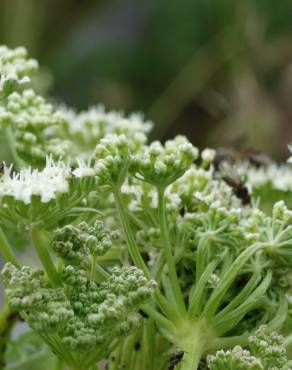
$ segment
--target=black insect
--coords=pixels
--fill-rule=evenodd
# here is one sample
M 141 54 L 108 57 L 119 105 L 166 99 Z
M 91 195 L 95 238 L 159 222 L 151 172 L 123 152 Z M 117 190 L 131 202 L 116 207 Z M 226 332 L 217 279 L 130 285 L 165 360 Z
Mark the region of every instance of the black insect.
M 249 149 L 244 152 L 244 158 L 242 159 L 247 159 L 249 162 L 257 167 L 266 166 L 273 163 L 273 161 L 266 155 L 260 152 L 253 149 Z
M 185 353 L 181 351 L 176 353 L 171 356 L 169 361 L 168 370 L 174 370 L 175 366 L 180 363 L 184 354 Z
M 139 312 L 141 316 L 147 319 L 149 318 L 149 317 L 144 311 L 140 309 L 138 312 Z
M 0 175 L 3 175 L 5 166 L 4 162 L 1 162 L 0 165 Z
M 184 217 L 186 212 L 186 208 L 184 207 L 182 207 L 179 212 L 181 213 L 179 214 L 183 217 Z
M 233 149 L 227 148 L 219 148 L 216 150 L 216 154 L 214 162 L 215 168 L 216 170 L 220 170 L 221 163 L 227 162 L 234 165 L 238 162 L 247 161 L 257 167 L 266 166 L 274 162 L 268 157 L 268 156 L 254 149 L 249 149 L 241 151 L 237 151 Z
M 234 166 L 231 165 L 227 162 L 223 162 L 220 166 L 220 172 L 221 170 L 223 180 L 232 188 L 235 195 L 240 199 L 241 199 L 243 205 L 246 205 L 251 203 L 251 197 L 249 193 L 249 191 L 247 187 L 242 180 L 240 176 L 236 170 Z
M 227 162 L 234 165 L 239 159 L 238 157 L 238 153 L 233 149 L 220 147 L 216 149 L 216 155 L 214 161 L 214 165 L 216 170 L 218 171 L 220 170 L 220 166 L 224 163 Z

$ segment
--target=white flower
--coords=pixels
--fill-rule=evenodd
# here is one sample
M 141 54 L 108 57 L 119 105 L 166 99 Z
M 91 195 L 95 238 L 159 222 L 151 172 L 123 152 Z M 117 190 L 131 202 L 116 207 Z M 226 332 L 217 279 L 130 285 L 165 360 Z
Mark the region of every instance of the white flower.
M 17 48 L 13 50 L 6 47 L 7 46 L 0 45 L 0 96 L 2 93 L 7 94 L 11 93 L 11 90 L 14 90 L 17 85 L 23 84 L 30 81 L 30 76 L 38 67 L 38 63 L 33 59 L 27 59 L 27 52 L 25 48 Z
M 110 134 L 123 135 L 123 134 L 137 144 L 142 144 L 146 142 L 146 136 L 150 131 L 152 127 L 152 122 L 144 120 L 142 115 L 135 113 L 126 118 L 122 112 L 110 111 L 107 113 L 103 105 L 97 105 L 79 113 L 65 107 L 59 107 L 59 109 L 66 118 L 69 123 L 67 127 L 69 135 L 79 139 L 82 138 L 83 144 L 89 144 L 93 143 L 96 145 L 99 140 L 105 136 Z
M 201 154 L 201 156 L 203 160 L 204 161 L 209 163 L 214 161 L 212 160 L 214 160 L 216 155 L 216 151 L 212 149 L 208 148 L 206 148 L 206 150 L 205 148 Z
M 85 160 L 81 159 L 77 159 L 78 167 L 73 170 L 72 173 L 75 177 L 79 178 L 95 176 L 96 172 L 95 168 L 90 165 L 90 163 L 91 159 L 87 160 L 87 163 Z
M 68 180 L 70 176 L 70 170 L 60 161 L 55 164 L 52 158 L 48 157 L 46 167 L 40 171 L 36 169 L 27 168 L 23 169 L 18 173 L 12 173 L 11 167 L 4 167 L 4 173 L 1 178 L 0 183 L 0 199 L 4 196 L 10 196 L 17 200 L 21 201 L 26 204 L 30 204 L 32 201 L 32 196 L 39 196 L 42 203 L 46 203 L 56 198 L 57 194 L 67 193 L 69 190 Z
M 292 191 L 292 171 L 290 166 L 285 164 L 279 165 L 274 163 L 267 166 L 257 168 L 251 165 L 247 166 L 247 165 L 241 167 L 241 172 L 246 176 L 248 185 L 252 188 L 259 188 L 269 184 L 275 189 L 281 191 Z

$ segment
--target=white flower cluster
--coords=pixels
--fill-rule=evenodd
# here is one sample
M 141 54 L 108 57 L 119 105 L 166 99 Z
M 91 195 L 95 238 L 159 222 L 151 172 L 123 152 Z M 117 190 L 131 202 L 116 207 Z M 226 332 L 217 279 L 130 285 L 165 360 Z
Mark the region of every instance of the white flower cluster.
M 105 108 L 101 105 L 97 105 L 77 114 L 74 110 L 63 107 L 59 108 L 69 123 L 66 127 L 67 134 L 75 140 L 80 141 L 80 144 L 85 145 L 89 145 L 92 149 L 98 142 L 102 138 L 107 135 L 113 134 L 120 135 L 124 135 L 135 145 L 140 145 L 145 143 L 147 139 L 147 135 L 150 131 L 152 127 L 152 122 L 148 121 L 144 121 L 143 116 L 139 114 L 132 114 L 127 118 L 122 112 L 114 111 L 106 112 Z
M 52 131 L 55 126 L 63 125 L 65 120 L 61 113 L 55 110 L 51 104 L 47 103 L 43 97 L 39 96 L 33 90 L 29 89 L 21 93 L 14 92 L 8 97 L 5 106 L 0 107 L 0 126 L 8 126 L 12 128 L 16 142 L 16 149 L 19 156 L 29 163 L 44 163 L 46 155 L 52 154 L 57 158 L 64 155 L 67 149 L 67 145 L 65 141 L 52 136 Z
M 242 208 L 242 203 L 240 199 L 235 196 L 231 187 L 224 182 L 214 178 L 214 168 L 210 167 L 209 169 L 199 168 L 193 165 L 186 173 L 171 186 L 172 192 L 175 193 L 189 203 L 189 206 L 194 205 L 198 202 L 201 202 L 209 206 L 214 205 L 214 207 L 224 207 L 232 209 L 237 209 Z
M 292 191 L 292 167 L 288 164 L 277 165 L 275 162 L 271 164 L 266 166 L 258 167 L 260 168 L 247 164 L 243 164 L 239 167 L 239 171 L 242 175 L 246 177 L 246 184 L 252 188 L 260 188 L 265 186 L 270 185 L 273 189 L 286 192 Z
M 3 95 L 7 95 L 13 91 L 19 85 L 29 81 L 30 80 L 29 76 L 38 69 L 38 64 L 36 60 L 32 59 L 27 59 L 27 52 L 25 48 L 21 47 L 12 50 L 7 47 L 3 45 L 0 45 L 0 97 Z
M 46 165 L 42 170 L 34 169 L 30 167 L 22 169 L 17 173 L 12 171 L 12 166 L 8 167 L 5 166 L 3 170 L 3 174 L 0 178 L 0 199 L 6 196 L 10 196 L 16 200 L 20 201 L 27 205 L 32 203 L 32 196 L 39 196 L 42 203 L 47 203 L 56 198 L 58 194 L 68 193 L 70 185 L 69 184 L 70 179 L 75 178 L 85 178 L 90 176 L 95 177 L 95 171 L 89 167 L 81 160 L 77 160 L 78 166 L 72 171 L 70 167 L 60 160 L 58 162 L 54 162 L 51 156 L 46 158 Z
M 54 163 L 51 158 L 48 158 L 46 166 L 41 172 L 37 169 L 25 168 L 18 173 L 12 172 L 12 168 L 4 167 L 4 172 L 0 179 L 0 198 L 6 196 L 10 196 L 17 200 L 21 201 L 26 204 L 31 204 L 32 200 L 32 196 L 36 195 L 40 197 L 42 203 L 46 203 L 55 198 L 58 193 L 64 193 L 68 192 L 69 188 L 68 182 L 69 172 L 68 168 L 60 162 Z
M 143 183 L 137 181 L 137 183 L 130 184 L 126 182 L 123 184 L 121 189 L 122 193 L 130 199 L 128 205 L 128 209 L 133 212 L 143 212 L 143 207 L 145 207 L 145 203 L 146 201 L 150 209 L 157 209 L 158 205 L 158 195 L 156 189 L 151 186 L 147 184 Z M 171 187 L 168 187 L 165 192 L 166 202 L 166 206 L 167 210 L 177 210 L 181 206 L 182 202 L 178 194 L 172 192 Z

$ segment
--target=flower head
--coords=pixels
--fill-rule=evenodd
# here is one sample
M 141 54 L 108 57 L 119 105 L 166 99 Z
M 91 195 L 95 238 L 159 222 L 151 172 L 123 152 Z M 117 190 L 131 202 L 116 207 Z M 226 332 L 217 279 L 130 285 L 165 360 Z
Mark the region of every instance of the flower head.
M 155 186 L 161 186 L 166 187 L 182 176 L 198 156 L 198 150 L 183 137 L 177 137 L 173 140 L 167 141 L 164 146 L 159 142 L 154 142 L 133 157 L 131 168 L 132 173 L 138 178 Z
M 21 47 L 14 49 L 10 49 L 4 45 L 0 45 L 0 98 L 7 96 L 12 92 L 17 89 L 18 86 L 25 83 L 29 81 L 32 73 L 38 69 L 38 64 L 36 60 L 27 58 L 27 52 L 25 48 Z
M 68 149 L 68 145 L 66 141 L 52 136 L 52 131 L 56 126 L 64 124 L 65 119 L 60 112 L 55 111 L 52 105 L 48 103 L 40 96 L 36 95 L 33 90 L 26 90 L 21 93 L 15 92 L 8 97 L 5 106 L 0 108 L 0 125 L 4 127 L 9 126 L 13 131 L 16 143 L 16 150 L 18 155 L 25 161 L 34 165 L 43 165 L 47 155 L 52 155 L 55 159 L 65 155 Z

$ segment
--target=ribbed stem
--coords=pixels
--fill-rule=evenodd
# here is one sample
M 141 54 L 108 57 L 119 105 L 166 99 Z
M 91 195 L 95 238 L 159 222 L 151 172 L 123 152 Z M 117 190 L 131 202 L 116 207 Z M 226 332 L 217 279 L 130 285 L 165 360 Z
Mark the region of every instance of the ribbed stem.
M 7 262 L 10 262 L 19 269 L 20 265 L 9 243 L 8 242 L 2 229 L 0 227 L 0 251 Z
M 171 249 L 171 245 L 169 237 L 169 233 L 166 216 L 165 202 L 164 189 L 158 189 L 158 203 L 159 222 L 162 242 L 163 246 L 163 250 L 165 257 L 168 269 L 169 277 L 171 281 L 172 286 L 174 295 L 175 295 L 177 308 L 180 313 L 184 314 L 186 313 L 186 309 L 181 289 L 179 283 L 176 270 L 174 259 Z
M 123 201 L 121 192 L 119 187 L 113 188 L 113 193 L 116 203 L 118 213 L 121 224 L 126 240 L 130 255 L 135 265 L 142 270 L 147 278 L 150 279 L 152 278 L 150 272 L 145 263 L 141 255 L 138 247 L 135 241 L 132 229 L 131 228 L 127 211 Z M 161 308 L 169 318 L 176 319 L 177 315 L 174 309 L 171 305 L 161 293 L 157 290 L 155 294 L 155 297 Z
M 175 331 L 175 327 L 172 323 L 171 321 L 170 321 L 162 315 L 149 305 L 148 306 L 147 304 L 142 306 L 142 309 L 146 314 L 154 319 L 156 323 L 157 323 L 165 330 L 170 331 L 168 332 L 173 332 Z
M 91 264 L 90 279 L 91 282 L 95 282 L 96 278 L 96 274 L 97 270 L 96 272 L 97 257 L 96 256 L 92 256 Z
M 59 275 L 55 266 L 48 251 L 48 247 L 44 241 L 42 237 L 42 235 L 41 230 L 39 225 L 35 225 L 31 230 L 31 238 L 34 246 L 36 250 L 38 256 L 53 287 L 60 287 L 62 284 Z
M 141 255 L 138 247 L 136 244 L 130 224 L 128 215 L 122 199 L 122 195 L 119 188 L 113 188 L 113 192 L 121 224 L 127 243 L 131 257 L 136 266 L 142 270 L 147 278 L 150 279 L 151 277 L 150 273 Z

